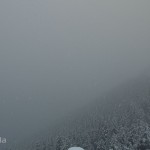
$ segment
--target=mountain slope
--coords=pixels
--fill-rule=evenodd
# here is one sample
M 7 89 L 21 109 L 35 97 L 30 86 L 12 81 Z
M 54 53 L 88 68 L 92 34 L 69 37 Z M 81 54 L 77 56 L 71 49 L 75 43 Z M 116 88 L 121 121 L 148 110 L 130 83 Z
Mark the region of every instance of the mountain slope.
M 146 150 L 150 149 L 150 75 L 144 75 L 136 79 L 131 80 L 123 85 L 119 86 L 111 91 L 100 96 L 98 100 L 95 101 L 84 112 L 79 112 L 76 116 L 56 127 L 50 134 L 43 138 L 39 138 L 38 141 L 33 141 L 31 145 L 25 146 L 20 149 L 37 150 L 66 150 L 70 147 L 78 146 L 83 148 L 87 150 Z

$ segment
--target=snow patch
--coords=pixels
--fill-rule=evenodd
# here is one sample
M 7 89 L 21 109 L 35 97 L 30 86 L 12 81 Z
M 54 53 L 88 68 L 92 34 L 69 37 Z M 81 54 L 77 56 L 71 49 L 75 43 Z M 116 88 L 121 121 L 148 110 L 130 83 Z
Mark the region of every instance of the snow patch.
M 69 150 L 85 150 L 83 148 L 79 147 L 73 147 L 71 148 L 67 149 Z

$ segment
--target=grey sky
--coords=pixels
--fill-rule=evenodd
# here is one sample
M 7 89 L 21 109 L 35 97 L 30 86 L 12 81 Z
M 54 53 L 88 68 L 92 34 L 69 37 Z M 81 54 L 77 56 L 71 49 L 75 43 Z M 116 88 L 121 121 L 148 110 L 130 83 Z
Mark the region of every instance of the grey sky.
M 68 113 L 83 106 L 95 97 L 97 97 L 99 92 L 104 91 L 137 74 L 150 65 L 149 56 L 150 58 L 150 0 L 128 0 L 124 1 L 116 0 L 65 0 L 12 0 L 1 0 L 0 3 L 0 96 L 0 135 L 7 136 L 16 136 L 25 135 L 42 127 L 46 127 L 49 124 L 53 124 Z

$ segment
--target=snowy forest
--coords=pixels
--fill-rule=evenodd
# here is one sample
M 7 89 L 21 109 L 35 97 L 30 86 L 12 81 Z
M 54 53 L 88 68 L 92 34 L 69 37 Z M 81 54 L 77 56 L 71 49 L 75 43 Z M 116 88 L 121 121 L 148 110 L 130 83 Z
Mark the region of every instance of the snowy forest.
M 80 147 L 86 150 L 150 150 L 150 0 L 99 0 L 95 1 L 91 0 L 0 0 L 0 150 L 75 150 L 69 148 L 76 147 Z
M 80 146 L 86 150 L 146 150 L 150 149 L 150 78 L 144 76 L 144 78 L 142 77 L 119 86 L 112 90 L 104 94 L 92 103 L 85 111 L 79 112 L 73 117 L 65 121 L 54 129 L 47 135 L 41 135 L 41 136 L 31 140 L 29 143 L 23 143 L 18 146 L 18 145 L 10 150 L 66 150 L 70 147 L 76 146 Z

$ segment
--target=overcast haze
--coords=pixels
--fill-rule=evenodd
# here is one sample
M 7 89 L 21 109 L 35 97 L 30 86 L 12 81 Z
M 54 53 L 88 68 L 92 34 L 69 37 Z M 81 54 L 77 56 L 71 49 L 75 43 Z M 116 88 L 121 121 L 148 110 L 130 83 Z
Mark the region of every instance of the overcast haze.
M 32 0 L 1 0 L 0 3 L 0 136 L 5 137 L 23 137 L 55 123 L 62 117 L 66 116 L 66 114 L 80 108 L 96 97 L 100 96 L 100 92 L 107 90 L 138 74 L 150 65 L 150 0 L 128 0 L 124 1 L 116 0 L 111 0 L 107 1 L 101 0 Z

